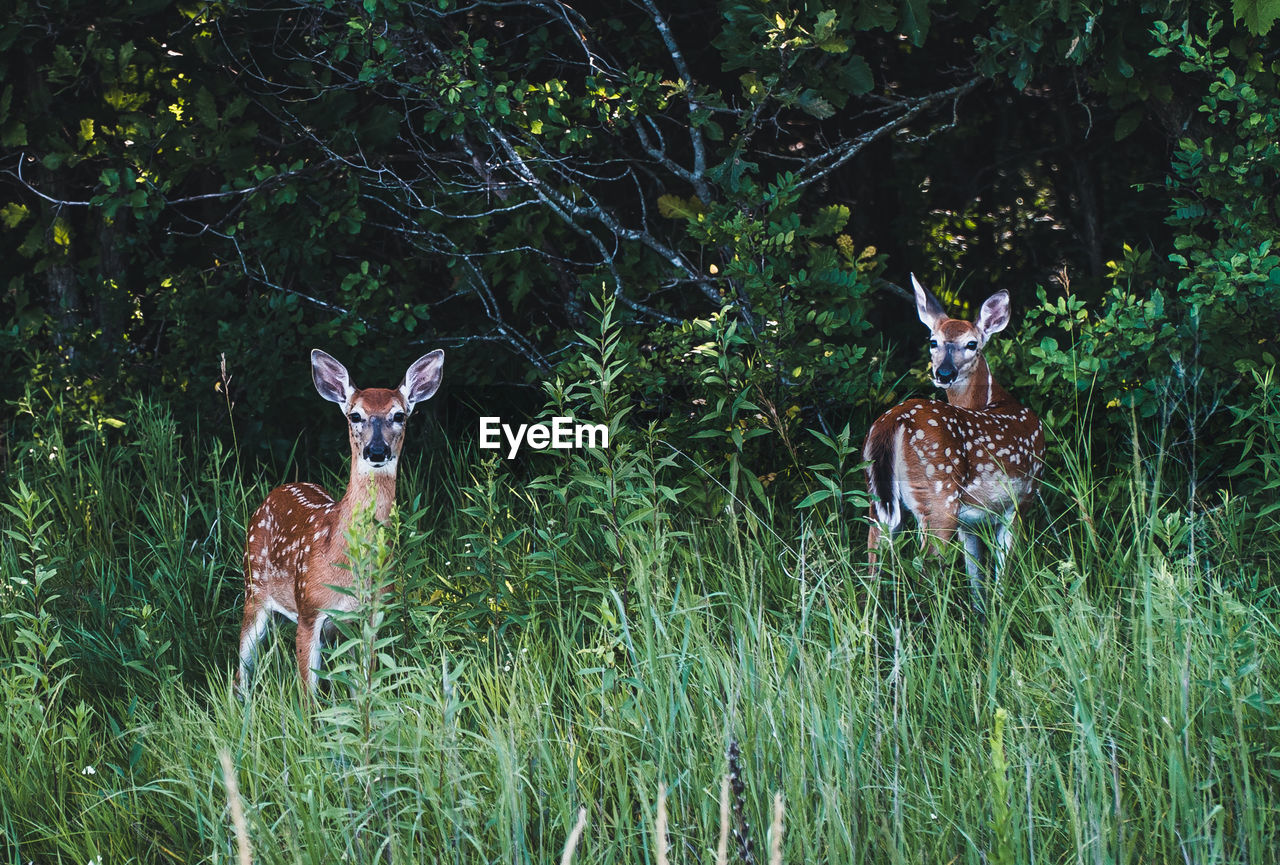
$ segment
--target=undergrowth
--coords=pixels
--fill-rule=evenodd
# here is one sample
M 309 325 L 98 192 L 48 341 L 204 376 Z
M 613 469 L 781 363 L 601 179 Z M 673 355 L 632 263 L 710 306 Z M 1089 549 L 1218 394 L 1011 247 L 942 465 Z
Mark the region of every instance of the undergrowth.
M 609 385 L 609 344 L 595 340 L 596 386 L 551 385 L 548 411 L 612 419 L 609 451 L 536 454 L 522 471 L 416 429 L 408 446 L 433 462 L 401 479 L 400 505 L 390 526 L 361 533 L 353 559 L 362 612 L 347 618 L 313 710 L 298 694 L 289 625 L 269 637 L 246 702 L 232 696 L 244 519 L 269 484 L 237 478 L 233 454 L 172 423 L 163 407 L 139 400 L 124 427 L 62 427 L 57 411 L 26 405 L 29 441 L 12 453 L 0 537 L 0 693 L 0 830 L 7 862 L 231 862 L 244 847 L 255 862 L 710 862 L 714 861 L 871 862 L 1118 862 L 1270 863 L 1280 844 L 1280 738 L 1274 532 L 1259 529 L 1259 503 L 1274 492 L 1274 392 L 1239 423 L 1248 458 L 1266 466 L 1253 501 L 1222 496 L 1190 510 L 1152 488 L 1148 454 L 1101 478 L 1077 452 L 1084 430 L 1058 436 L 1042 513 L 1036 514 L 983 620 L 967 613 L 967 587 L 954 564 L 924 559 L 905 544 L 895 568 L 874 580 L 863 566 L 849 436 L 824 437 L 832 457 L 813 466 L 813 493 L 793 512 L 766 514 L 739 501 L 716 517 L 682 507 L 686 487 L 710 482 L 658 428 L 638 429 Z

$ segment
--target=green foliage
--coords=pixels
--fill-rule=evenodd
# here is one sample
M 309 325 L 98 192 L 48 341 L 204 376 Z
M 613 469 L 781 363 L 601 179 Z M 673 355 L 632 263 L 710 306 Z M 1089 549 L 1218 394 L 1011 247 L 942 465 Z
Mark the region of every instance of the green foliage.
M 397 511 L 392 514 L 387 527 L 375 523 L 372 502 L 358 511 L 348 534 L 348 560 L 353 586 L 343 592 L 355 602 L 353 611 L 333 611 L 333 619 L 340 635 L 320 676 L 333 685 L 335 697 L 319 708 L 314 719 L 329 732 L 322 743 L 332 764 L 342 768 L 334 780 L 338 796 L 375 805 L 356 826 L 348 828 L 345 846 L 365 857 L 376 856 L 381 845 L 381 808 L 394 807 L 398 796 L 381 791 L 399 786 L 388 778 L 400 761 L 412 755 L 413 741 L 405 737 L 401 684 L 414 670 L 397 659 L 397 646 L 403 634 L 387 628 L 388 601 L 392 601 L 394 537 L 400 527 Z
M 1265 36 L 1280 16 L 1280 4 L 1272 0 L 1232 0 L 1231 6 L 1233 17 L 1237 23 L 1243 24 L 1245 28 L 1255 35 Z
M 850 235 L 842 233 L 851 215 L 848 207 L 839 204 L 823 208 L 806 220 L 797 176 L 786 174 L 764 187 L 744 178 L 741 194 L 702 211 L 684 214 L 689 235 L 707 250 L 718 249 L 723 262 L 712 273 L 727 286 L 722 296 L 730 304 L 711 320 L 713 330 L 733 329 L 717 338 L 719 342 L 736 344 L 753 356 L 749 363 L 758 370 L 746 386 L 766 384 L 779 393 L 790 391 L 806 402 L 816 393 L 841 402 L 852 400 L 864 390 L 857 376 L 869 328 L 867 316 L 871 286 L 884 264 L 874 248 L 857 249 Z M 745 305 L 753 314 L 744 321 L 736 312 Z M 722 377 L 709 380 L 710 370 L 701 376 L 703 382 L 725 383 Z M 743 197 L 754 201 L 750 209 L 743 208 Z
M 784 495 L 801 494 L 807 429 L 858 428 L 883 406 L 882 348 L 912 331 L 885 279 L 909 269 L 969 285 L 1008 283 L 1022 309 L 1033 285 L 1061 262 L 1093 270 L 1081 296 L 1095 298 L 1113 239 L 1159 235 L 1157 200 L 1129 194 L 1131 181 L 1164 173 L 1166 139 L 1155 126 L 1202 75 L 1150 56 L 1148 33 L 1164 3 L 1047 4 L 1034 0 L 948 4 L 850 0 L 804 5 L 732 1 L 683 10 L 664 2 L 588 10 L 525 2 L 478 10 L 464 4 L 338 0 L 323 5 L 23 2 L 3 37 L 4 225 L 3 398 L 17 398 L 25 381 L 54 392 L 68 385 L 118 415 L 129 393 L 149 390 L 220 437 L 234 431 L 253 457 L 287 458 L 298 430 L 279 421 L 312 408 L 304 357 L 312 345 L 359 347 L 358 377 L 402 363 L 407 349 L 446 344 L 458 392 L 549 377 L 573 347 L 601 282 L 615 295 L 627 386 L 639 417 L 660 421 L 729 487 L 755 497 L 775 479 Z M 232 391 L 213 390 L 225 354 Z M 233 419 L 213 411 L 227 399 L 239 408 Z M 986 82 L 957 78 L 957 69 L 978 69 Z
M 1274 348 L 1273 322 L 1280 311 L 1280 256 L 1270 250 L 1280 230 L 1280 206 L 1271 192 L 1280 173 L 1280 147 L 1277 143 L 1280 103 L 1276 69 L 1267 67 L 1259 53 L 1214 47 L 1222 27 L 1212 20 L 1205 36 L 1195 36 L 1184 27 L 1180 33 L 1158 24 L 1155 32 L 1161 44 L 1155 54 L 1180 56 L 1182 71 L 1208 79 L 1208 91 L 1199 109 L 1204 125 L 1201 135 L 1180 139 L 1172 166 L 1173 212 L 1170 221 L 1179 231 L 1170 259 L 1181 271 L 1177 289 L 1191 323 L 1217 342 L 1219 334 L 1234 336 L 1223 340 L 1211 361 L 1215 367 L 1239 370 L 1255 364 L 1259 344 Z
M 27 398 L 19 423 L 30 422 L 33 435 L 19 449 L 12 469 L 38 486 L 39 495 L 16 485 L 14 507 L 22 509 L 32 564 L 25 579 L 41 578 L 45 604 L 59 611 L 56 638 L 76 656 L 92 660 L 83 667 L 81 687 L 115 693 L 122 686 L 118 670 L 128 670 L 137 693 L 171 678 L 177 668 L 194 674 L 227 634 L 208 625 L 238 589 L 238 559 L 225 544 L 243 526 L 245 492 L 229 470 L 229 456 L 217 442 L 197 455 L 190 454 L 170 414 L 147 402 L 135 402 L 123 420 L 110 417 L 72 427 L 64 418 L 65 411 Z M 203 492 L 194 506 L 184 489 L 198 485 Z M 59 526 L 57 544 L 39 540 L 53 534 L 46 524 Z M 174 632 L 198 638 L 173 640 Z
M 869 508 L 870 501 L 864 488 L 863 469 L 859 445 L 852 438 L 850 430 L 847 425 L 835 436 L 828 436 L 816 431 L 810 432 L 829 454 L 829 461 L 807 466 L 812 473 L 814 490 L 797 503 L 797 509 L 813 508 L 815 514 L 821 514 L 823 523 L 840 538 L 842 547 L 857 548 L 860 524 L 853 518 Z
M 963 577 L 943 567 L 903 565 L 924 619 L 903 619 L 866 600 L 866 574 L 849 556 L 846 537 L 813 519 L 799 548 L 741 518 L 693 517 L 661 466 L 655 496 L 639 436 L 623 474 L 594 455 L 541 454 L 555 483 L 493 486 L 485 512 L 531 515 L 529 531 L 493 559 L 502 580 L 519 590 L 557 569 L 562 594 L 526 618 L 458 640 L 443 604 L 426 610 L 420 597 L 474 541 L 474 517 L 418 501 L 385 527 L 355 532 L 351 562 L 361 609 L 344 620 L 349 640 L 326 657 L 327 679 L 312 709 L 301 701 L 287 644 L 266 650 L 251 700 L 241 704 L 230 692 L 237 612 L 231 593 L 193 628 L 173 612 L 192 601 L 175 595 L 211 577 L 201 555 L 173 560 L 167 593 L 157 585 L 153 640 L 172 643 L 173 668 L 158 675 L 99 655 L 86 630 L 114 641 L 110 623 L 85 620 L 73 597 L 101 591 L 97 571 L 65 566 L 100 558 L 103 538 L 82 528 L 107 518 L 141 536 L 145 520 L 176 516 L 153 498 L 137 451 L 157 461 L 177 502 L 183 548 L 212 539 L 222 584 L 237 584 L 242 505 L 264 492 L 203 470 L 202 444 L 172 428 L 163 440 L 116 442 L 125 454 L 109 475 L 68 474 L 46 455 L 14 465 L 15 489 L 0 517 L 0 577 L 11 587 L 6 629 L 42 613 L 64 641 L 47 666 L 36 643 L 5 639 L 0 654 L 7 712 L 0 720 L 0 824 L 22 861 L 232 858 L 237 847 L 217 753 L 232 755 L 253 861 L 271 863 L 338 857 L 357 859 L 555 861 L 582 805 L 589 818 L 575 861 L 629 862 L 654 858 L 652 809 L 659 783 L 666 785 L 671 841 L 703 850 L 717 835 L 725 743 L 738 741 L 743 816 L 759 847 L 774 792 L 786 801 L 784 855 L 794 861 L 1016 861 L 1073 859 L 1266 863 L 1276 845 L 1274 767 L 1277 658 L 1274 533 L 1256 533 L 1242 508 L 1195 514 L 1209 542 L 1195 563 L 1163 541 L 1164 528 L 1190 518 L 1151 490 L 1140 469 L 1103 477 L 1050 470 L 1050 515 L 1012 562 L 984 626 L 954 615 L 948 600 L 964 596 Z M 488 470 L 455 453 L 427 477 L 403 477 L 407 501 L 437 486 L 445 497 Z M 617 374 L 612 309 L 605 303 L 583 362 Z M 144 573 L 151 547 L 137 538 L 111 561 L 112 571 Z M 67 464 L 96 459 L 97 436 L 62 436 Z M 619 406 L 613 386 L 575 391 L 571 406 Z M 82 523 L 50 518 L 70 491 L 84 504 Z M 44 567 L 52 572 L 36 596 L 18 582 Z M 1250 453 L 1274 462 L 1275 440 L 1257 437 Z M 52 671 L 53 691 L 30 686 L 29 670 Z M 142 405 L 151 431 L 165 430 L 163 409 Z M 232 527 L 210 532 L 204 515 L 218 511 Z M 615 592 L 590 581 L 625 574 Z M 850 446 L 837 437 L 833 467 Z
M 1013 865 L 1017 860 L 1016 853 L 1017 843 L 1013 835 L 1008 767 L 1004 743 L 1004 729 L 1008 719 L 1008 713 L 1003 707 L 996 707 L 993 716 L 990 744 L 989 788 L 992 801 L 991 830 L 993 841 L 989 860 L 996 865 Z
M 465 623 L 488 639 L 503 639 L 508 629 L 524 624 L 530 612 L 530 595 L 536 597 L 545 584 L 510 580 L 510 576 L 516 569 L 515 563 L 529 548 L 526 508 L 513 509 L 502 495 L 514 482 L 501 467 L 498 457 L 491 457 L 475 468 L 471 485 L 462 487 L 461 495 L 464 505 L 459 512 L 467 521 L 468 531 L 462 536 L 464 547 L 455 553 L 459 561 L 449 584 L 456 587 L 457 603 L 446 604 L 449 618 L 456 623 Z
M 1280 519 L 1280 465 L 1275 453 L 1274 443 L 1280 440 L 1280 381 L 1277 377 L 1277 368 L 1250 370 L 1255 385 L 1243 402 L 1230 408 L 1234 417 L 1232 445 L 1239 447 L 1239 461 L 1226 472 L 1244 494 L 1253 498 L 1251 510 L 1260 522 L 1259 531 L 1266 531 L 1275 527 Z
M 608 425 L 609 447 L 577 448 L 567 451 L 565 461 L 553 474 L 539 476 L 530 487 L 550 493 L 555 499 L 563 499 L 567 524 L 587 519 L 597 521 L 602 531 L 599 538 L 619 567 L 625 562 L 627 548 L 650 544 L 670 529 L 664 511 L 677 503 L 684 489 L 663 483 L 662 474 L 673 466 L 673 456 L 656 454 L 664 431 L 655 425 L 637 429 L 630 417 L 629 395 L 620 387 L 628 366 L 621 354 L 622 330 L 616 317 L 616 302 L 609 294 L 594 302 L 598 313 L 598 334 L 578 333 L 583 348 L 577 362 L 564 369 L 567 376 L 546 384 L 547 403 L 543 417 L 568 417 Z
M 1166 185 L 1170 196 L 1168 223 L 1176 232 L 1166 267 L 1149 251 L 1125 245 L 1123 258 L 1111 263 L 1113 289 L 1093 303 L 1072 292 L 1064 279 L 1059 297 L 1040 292 L 1041 305 L 1028 316 L 1042 336 L 1029 350 L 1029 371 L 1039 388 L 1057 393 L 1076 392 L 1074 407 L 1060 403 L 1047 413 L 1052 424 L 1089 403 L 1101 407 L 1094 417 L 1109 417 L 1114 428 L 1127 426 L 1130 412 L 1149 422 L 1152 436 L 1181 439 L 1183 450 L 1178 456 L 1193 491 L 1204 463 L 1219 459 L 1234 460 L 1237 455 L 1207 456 L 1199 443 L 1216 441 L 1223 435 L 1229 407 L 1249 400 L 1239 387 L 1242 378 L 1272 367 L 1277 350 L 1274 323 L 1280 315 L 1280 258 L 1271 248 L 1280 231 L 1280 202 L 1272 192 L 1280 172 L 1275 122 L 1280 110 L 1276 72 L 1248 42 L 1226 40 L 1221 23 L 1212 18 L 1203 34 L 1157 22 L 1151 30 L 1156 42 L 1152 57 L 1168 62 L 1176 59 L 1180 72 L 1208 83 L 1195 119 L 1178 143 Z
M 6 691 L 28 691 L 42 695 L 51 708 L 58 702 L 71 673 L 59 670 L 72 662 L 66 655 L 60 626 L 51 606 L 60 596 L 52 593 L 59 570 L 65 563 L 52 540 L 52 522 L 47 513 L 50 503 L 20 479 L 12 491 L 14 501 L 2 503 L 11 518 L 5 531 L 14 557 L 7 568 L 10 578 L 5 580 L 6 609 L 1 620 L 7 643 L 13 646 L 15 661 L 5 678 Z

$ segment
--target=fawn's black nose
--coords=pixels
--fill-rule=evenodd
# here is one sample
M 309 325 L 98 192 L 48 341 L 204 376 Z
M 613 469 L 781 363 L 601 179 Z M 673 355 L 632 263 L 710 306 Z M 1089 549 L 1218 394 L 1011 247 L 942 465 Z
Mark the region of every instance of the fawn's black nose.
M 376 417 L 372 419 L 372 435 L 370 440 L 363 450 L 364 459 L 372 463 L 384 463 L 392 458 L 392 452 L 390 447 L 383 435 L 381 419 Z
M 938 367 L 935 371 L 935 377 L 938 382 L 942 384 L 950 384 L 954 382 L 957 377 L 957 371 L 954 366 L 947 364 Z

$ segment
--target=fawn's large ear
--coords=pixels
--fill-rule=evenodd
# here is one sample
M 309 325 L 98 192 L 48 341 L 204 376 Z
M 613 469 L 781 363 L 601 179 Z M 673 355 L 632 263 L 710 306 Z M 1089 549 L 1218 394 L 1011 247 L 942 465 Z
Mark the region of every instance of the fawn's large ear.
M 994 334 L 1004 329 L 1010 321 L 1010 298 L 1007 290 L 1000 290 L 987 299 L 982 305 L 976 325 L 983 334 L 984 341 Z
M 443 350 L 437 349 L 421 357 L 409 367 L 401 384 L 399 390 L 411 411 L 416 403 L 427 400 L 435 394 L 442 380 L 444 354 Z
M 351 383 L 347 369 L 338 361 L 322 350 L 313 349 L 311 356 L 313 382 L 320 395 L 326 400 L 347 406 L 356 389 Z
M 931 331 L 935 330 L 939 322 L 947 317 L 941 304 L 934 295 L 919 282 L 915 276 L 911 273 L 911 280 L 915 295 L 917 310 L 920 319 Z

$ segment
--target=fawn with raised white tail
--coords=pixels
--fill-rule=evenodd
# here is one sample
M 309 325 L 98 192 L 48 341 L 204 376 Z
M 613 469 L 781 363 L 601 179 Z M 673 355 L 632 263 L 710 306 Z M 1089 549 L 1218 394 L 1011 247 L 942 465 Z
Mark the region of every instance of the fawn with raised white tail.
M 994 564 L 990 579 L 997 580 L 1014 539 L 1021 512 L 1037 492 L 1044 455 L 1044 436 L 1036 415 L 1016 402 L 994 379 L 981 352 L 991 337 L 1010 322 L 1010 295 L 1003 289 L 984 301 L 976 323 L 949 318 L 938 300 L 912 276 L 918 316 L 929 329 L 932 382 L 946 391 L 947 401 L 911 399 L 882 414 L 871 427 L 863 450 L 872 500 L 867 560 L 875 569 L 883 534 L 899 534 L 910 512 L 935 546 L 959 533 L 976 609 L 983 611 L 983 530 L 994 531 Z
M 331 587 L 350 588 L 354 577 L 346 567 L 347 535 L 356 511 L 373 503 L 373 516 L 380 522 L 387 520 L 395 499 L 397 467 L 408 417 L 417 404 L 435 395 L 442 377 L 444 351 L 434 350 L 411 364 L 397 389 L 353 387 L 346 367 L 318 348 L 311 353 L 313 383 L 322 397 L 340 406 L 347 420 L 351 456 L 350 479 L 344 496 L 336 501 L 320 486 L 310 483 L 291 483 L 275 488 L 253 515 L 248 525 L 244 560 L 245 604 L 239 647 L 238 690 L 242 695 L 247 687 L 256 649 L 275 611 L 297 622 L 296 655 L 299 674 L 309 691 L 315 687 L 320 659 L 321 638 L 329 619 L 324 610 L 354 610 L 355 599 Z

